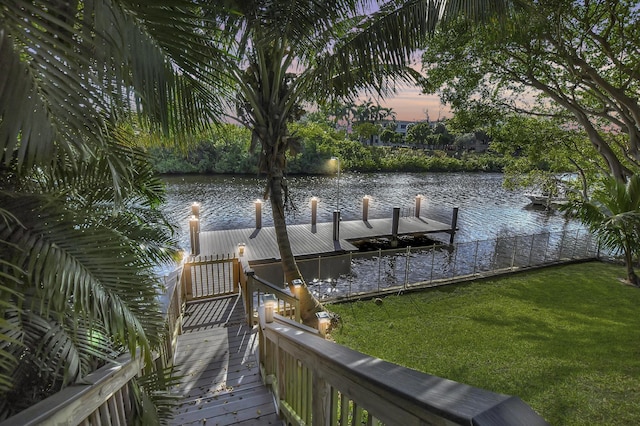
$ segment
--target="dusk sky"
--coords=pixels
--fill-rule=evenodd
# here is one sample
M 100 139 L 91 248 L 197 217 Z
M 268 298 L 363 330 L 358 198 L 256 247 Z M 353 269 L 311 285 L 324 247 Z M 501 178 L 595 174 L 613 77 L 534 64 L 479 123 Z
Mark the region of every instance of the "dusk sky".
M 441 105 L 440 101 L 437 95 L 429 95 L 421 94 L 420 89 L 416 88 L 405 88 L 392 98 L 388 98 L 380 102 L 381 105 L 392 108 L 396 113 L 396 120 L 417 121 L 426 119 L 426 114 L 427 110 L 431 120 L 437 120 L 439 116 L 443 118 L 452 116 L 448 107 Z

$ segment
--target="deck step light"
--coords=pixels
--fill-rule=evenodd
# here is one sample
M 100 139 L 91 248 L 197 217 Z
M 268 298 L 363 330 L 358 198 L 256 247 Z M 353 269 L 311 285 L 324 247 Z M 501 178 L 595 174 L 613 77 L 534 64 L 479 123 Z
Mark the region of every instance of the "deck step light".
M 330 322 L 330 318 L 329 314 L 325 311 L 321 311 L 316 313 L 316 316 L 318 320 L 318 329 L 322 337 L 326 336 L 327 329 Z

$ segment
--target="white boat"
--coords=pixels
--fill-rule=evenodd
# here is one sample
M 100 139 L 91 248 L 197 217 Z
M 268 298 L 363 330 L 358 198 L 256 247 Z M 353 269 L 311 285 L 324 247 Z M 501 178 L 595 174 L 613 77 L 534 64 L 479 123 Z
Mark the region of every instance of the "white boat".
M 567 199 L 563 197 L 556 197 L 547 195 L 539 194 L 534 194 L 528 193 L 530 194 L 525 194 L 529 199 L 533 205 L 548 207 L 556 207 L 566 203 Z

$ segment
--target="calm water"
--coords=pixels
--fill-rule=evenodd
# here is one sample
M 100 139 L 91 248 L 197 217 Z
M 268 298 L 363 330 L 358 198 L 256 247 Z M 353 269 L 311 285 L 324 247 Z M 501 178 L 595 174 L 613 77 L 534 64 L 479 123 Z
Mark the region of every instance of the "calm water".
M 314 196 L 318 198 L 318 222 L 331 222 L 333 211 L 339 201 L 343 220 L 356 220 L 362 218 L 362 196 L 370 195 L 369 219 L 391 217 L 393 208 L 399 207 L 406 211 L 414 208 L 416 194 L 424 195 L 420 215 L 450 224 L 453 206 L 459 207 L 458 232 L 455 240 L 459 242 L 481 240 L 513 235 L 560 231 L 576 225 L 567 221 L 561 214 L 531 207 L 527 198 L 520 192 L 508 191 L 502 188 L 503 175 L 487 173 L 414 173 L 368 174 L 347 173 L 341 175 L 339 182 L 337 176 L 297 176 L 289 179 L 289 193 L 297 209 L 286 216 L 289 224 L 310 223 L 311 211 L 310 199 Z M 185 250 L 189 248 L 188 233 L 188 220 L 193 202 L 201 202 L 201 229 L 205 231 L 239 228 L 253 228 L 255 224 L 255 199 L 261 199 L 264 189 L 264 179 L 253 177 L 219 176 L 174 176 L 165 178 L 168 193 L 165 211 L 178 227 L 181 245 Z M 263 206 L 262 226 L 272 226 L 271 211 L 268 201 Z

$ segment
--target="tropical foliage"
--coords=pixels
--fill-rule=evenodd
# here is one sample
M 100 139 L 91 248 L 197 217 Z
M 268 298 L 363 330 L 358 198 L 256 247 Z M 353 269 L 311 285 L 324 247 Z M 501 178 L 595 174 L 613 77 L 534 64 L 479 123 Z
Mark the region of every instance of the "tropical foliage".
M 219 72 L 203 74 L 193 66 L 202 55 L 223 56 L 209 46 L 195 25 L 192 2 L 137 2 L 121 1 L 35 2 L 0 1 L 0 417 L 5 417 L 76 381 L 125 349 L 150 361 L 151 352 L 163 336 L 164 327 L 157 299 L 161 289 L 153 274 L 153 266 L 173 259 L 173 232 L 157 209 L 164 192 L 144 154 L 128 144 L 132 136 L 121 121 L 137 111 L 137 130 L 152 129 L 181 133 L 209 122 L 222 109 L 210 87 L 224 87 Z M 139 412 L 153 412 L 149 407 L 138 407 Z
M 295 155 L 287 154 L 287 174 L 335 174 L 335 168 L 328 167 L 330 158 L 337 155 L 341 160 L 341 170 L 355 172 L 386 172 L 409 171 L 418 172 L 441 171 L 477 171 L 500 172 L 514 160 L 510 157 L 486 153 L 482 154 L 436 151 L 400 147 L 366 146 L 360 142 L 352 140 L 342 131 L 337 131 L 324 120 L 320 118 L 319 122 L 304 120 L 290 125 L 290 130 L 299 141 L 299 147 Z M 256 158 L 247 151 L 250 141 L 250 131 L 234 125 L 225 125 L 203 135 L 188 147 L 184 149 L 173 146 L 152 147 L 148 149 L 155 171 L 164 174 L 216 173 L 225 174 L 257 174 Z
M 622 182 L 640 168 L 640 117 L 638 63 L 640 11 L 635 0 L 607 0 L 595 2 L 545 0 L 520 2 L 527 6 L 501 25 L 477 27 L 471 32 L 465 23 L 449 25 L 439 33 L 426 48 L 423 60 L 426 76 L 424 87 L 427 92 L 436 92 L 457 111 L 487 112 L 496 107 L 505 110 L 541 114 L 564 121 L 571 128 L 581 128 L 605 164 L 605 171 Z
M 602 246 L 615 254 L 620 253 L 624 256 L 628 281 L 631 285 L 640 286 L 640 280 L 634 270 L 634 264 L 640 256 L 640 208 L 640 175 L 633 175 L 625 184 L 611 177 L 605 178 L 599 188 L 595 190 L 591 198 L 587 200 L 582 198 L 573 201 L 563 208 L 584 223 L 598 238 Z

